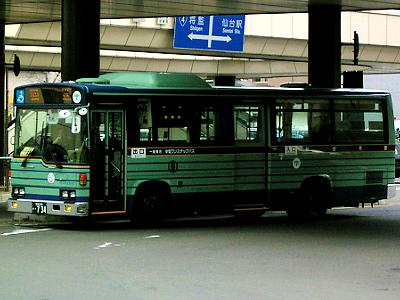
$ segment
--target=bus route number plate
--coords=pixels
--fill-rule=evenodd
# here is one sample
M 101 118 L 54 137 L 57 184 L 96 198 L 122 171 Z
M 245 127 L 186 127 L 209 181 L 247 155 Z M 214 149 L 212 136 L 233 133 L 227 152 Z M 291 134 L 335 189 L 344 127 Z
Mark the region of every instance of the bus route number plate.
M 39 215 L 47 214 L 47 207 L 46 203 L 38 202 L 33 202 L 32 205 L 32 212 Z

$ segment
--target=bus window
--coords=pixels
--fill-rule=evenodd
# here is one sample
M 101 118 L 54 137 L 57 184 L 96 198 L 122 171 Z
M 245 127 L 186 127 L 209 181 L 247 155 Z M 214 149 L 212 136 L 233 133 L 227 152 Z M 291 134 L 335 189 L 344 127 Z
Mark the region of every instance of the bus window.
M 350 101 L 338 100 L 334 103 L 335 117 L 335 142 L 340 143 L 367 142 L 374 143 L 384 142 L 385 138 L 384 133 L 384 122 L 382 104 L 381 100 L 369 100 L 365 101 L 355 100 Z
M 212 107 L 204 107 L 201 112 L 200 129 L 200 141 L 214 141 L 216 137 L 216 132 L 215 134 L 216 126 L 216 109 Z
M 140 131 L 140 142 L 143 142 L 152 141 L 152 120 L 151 107 L 151 103 L 150 99 L 138 99 L 137 104 L 137 108 L 138 120 Z
M 157 113 L 158 117 L 157 140 L 163 142 L 189 142 L 188 119 L 186 115 L 185 109 L 182 104 L 173 103 L 163 103 L 159 105 Z
M 253 105 L 255 106 L 234 106 L 234 133 L 235 141 L 240 142 L 244 141 L 259 142 L 263 142 L 263 119 L 261 107 Z
M 72 133 L 73 117 L 73 111 L 70 109 L 37 109 L 35 110 L 21 109 L 18 114 L 17 119 L 19 129 L 16 133 L 16 151 L 15 155 L 24 157 L 29 156 L 33 156 L 42 157 L 46 162 L 53 163 L 67 162 L 72 163 L 80 163 L 87 162 L 87 151 L 85 143 L 86 133 L 86 118 L 80 116 L 81 130 L 76 133 Z
M 291 143 L 296 142 L 323 143 L 329 142 L 330 138 L 329 100 L 305 99 L 283 99 L 281 100 L 277 100 L 275 109 L 276 111 L 276 140 L 279 142 L 287 142 Z

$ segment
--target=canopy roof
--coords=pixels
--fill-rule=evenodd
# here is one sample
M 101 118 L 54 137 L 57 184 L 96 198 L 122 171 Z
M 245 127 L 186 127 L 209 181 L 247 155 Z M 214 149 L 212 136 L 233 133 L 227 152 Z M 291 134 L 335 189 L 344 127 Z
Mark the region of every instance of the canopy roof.
M 400 0 L 286 0 L 101 0 L 101 18 L 133 18 L 167 16 L 194 15 L 250 14 L 279 13 L 284 13 L 307 12 L 309 4 L 320 4 L 329 5 L 336 4 L 341 5 L 343 11 L 377 10 L 382 9 L 396 9 L 400 8 Z M 0 18 L 3 18 L 7 24 L 40 22 L 47 21 L 57 21 L 61 20 L 62 0 L 2 0 L 0 4 Z

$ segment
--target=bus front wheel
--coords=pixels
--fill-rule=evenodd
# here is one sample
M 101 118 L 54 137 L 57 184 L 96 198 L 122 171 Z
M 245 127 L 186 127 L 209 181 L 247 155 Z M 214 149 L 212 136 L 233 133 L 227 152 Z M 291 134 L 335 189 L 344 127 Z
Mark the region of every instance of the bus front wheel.
M 146 184 L 139 188 L 133 200 L 132 207 L 131 216 L 132 222 L 145 223 L 153 223 L 161 221 L 165 217 L 168 199 L 169 191 L 168 187 L 162 184 Z

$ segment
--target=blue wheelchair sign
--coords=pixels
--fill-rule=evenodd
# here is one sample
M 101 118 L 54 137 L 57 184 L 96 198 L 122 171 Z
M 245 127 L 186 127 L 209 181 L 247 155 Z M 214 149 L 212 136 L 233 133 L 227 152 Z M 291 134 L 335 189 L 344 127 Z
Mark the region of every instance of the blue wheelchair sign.
M 16 103 L 19 104 L 24 104 L 25 102 L 25 91 L 23 90 L 16 90 Z

